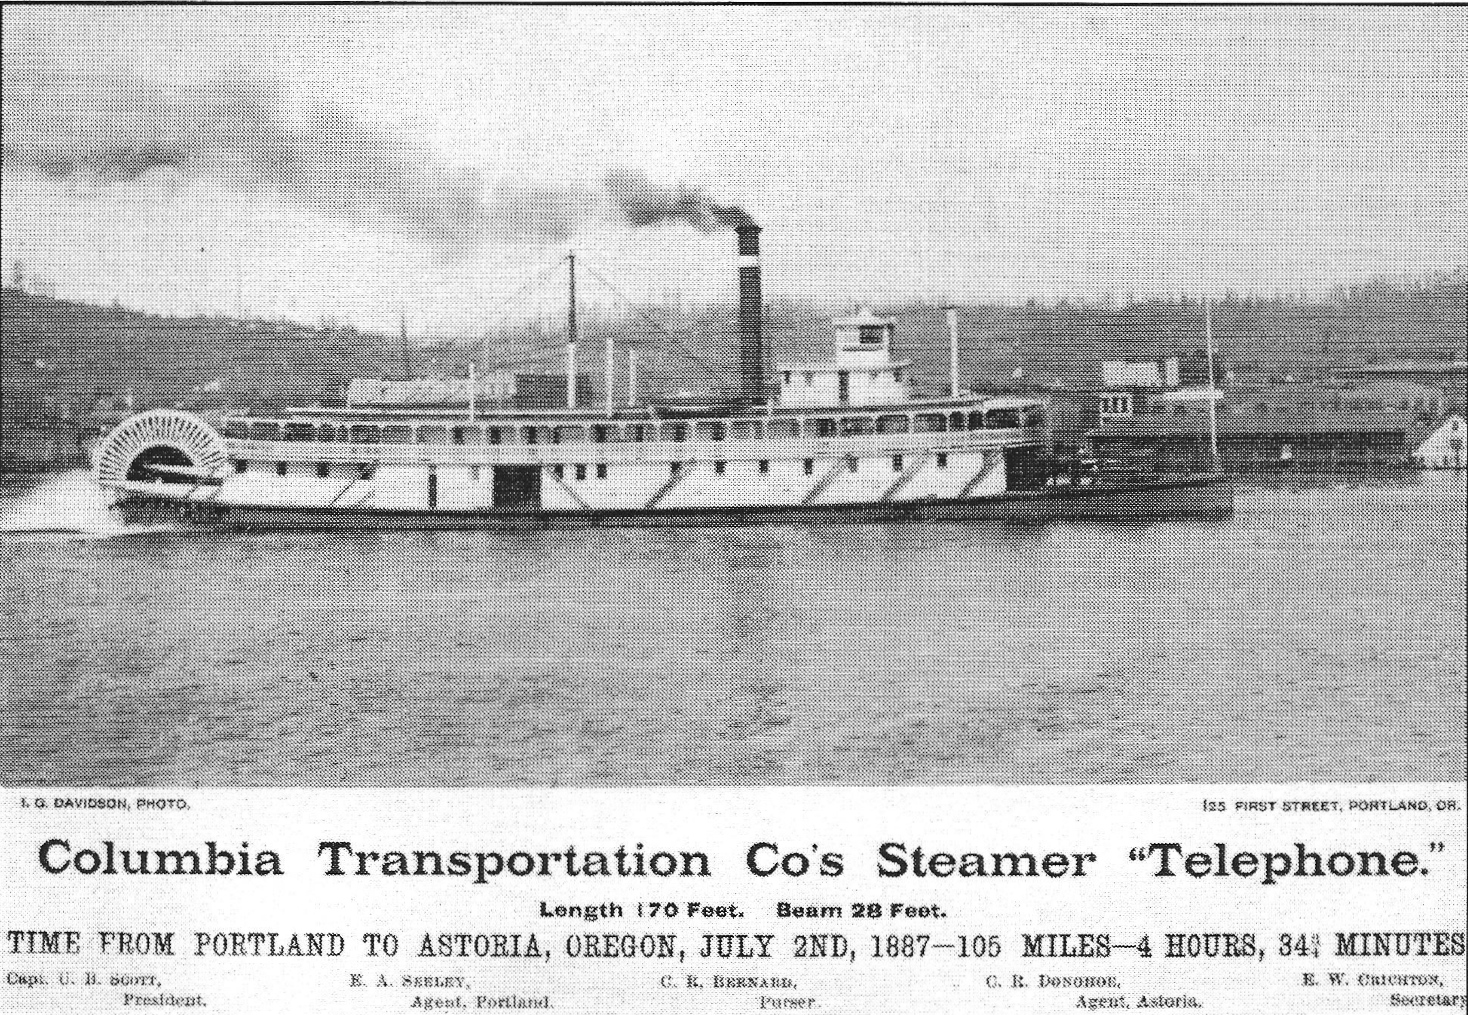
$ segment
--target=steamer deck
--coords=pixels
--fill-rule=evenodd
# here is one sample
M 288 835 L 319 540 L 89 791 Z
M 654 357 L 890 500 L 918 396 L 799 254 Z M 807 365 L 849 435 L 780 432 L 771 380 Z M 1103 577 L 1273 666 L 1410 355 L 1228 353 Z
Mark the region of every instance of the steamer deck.
M 736 399 L 699 408 L 639 402 L 631 358 L 626 404 L 613 400 L 613 345 L 607 340 L 605 404 L 594 409 L 577 406 L 574 340 L 568 348 L 567 409 L 534 412 L 477 406 L 472 377 L 463 409 L 394 405 L 291 409 L 275 417 L 227 416 L 216 424 L 178 410 L 153 410 L 127 419 L 102 441 L 95 456 L 95 476 L 129 518 L 244 528 L 516 528 L 942 519 L 1151 518 L 1173 515 L 1221 516 L 1232 509 L 1232 488 L 1219 476 L 1155 477 L 1123 482 L 1092 476 L 1058 481 L 1047 447 L 1045 408 L 1041 401 L 963 391 L 958 383 L 956 318 L 950 314 L 953 361 L 949 395 L 941 398 L 914 396 L 910 362 L 893 356 L 895 321 L 866 310 L 834 322 L 834 356 L 818 363 L 779 363 L 768 379 L 762 338 L 757 227 L 739 226 L 741 392 Z M 575 338 L 573 296 L 567 331 Z

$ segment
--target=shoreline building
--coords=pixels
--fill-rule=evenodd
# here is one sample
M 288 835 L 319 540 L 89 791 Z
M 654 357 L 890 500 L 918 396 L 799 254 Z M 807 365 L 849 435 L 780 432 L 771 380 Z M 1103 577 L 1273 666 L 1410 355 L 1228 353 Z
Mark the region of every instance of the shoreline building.
M 1419 445 L 1411 456 L 1421 468 L 1461 470 L 1468 466 L 1468 456 L 1465 452 L 1465 418 L 1461 415 L 1454 415 L 1449 417 Z
M 1225 471 L 1240 473 L 1269 472 L 1287 469 L 1310 472 L 1357 471 L 1406 468 L 1414 466 L 1412 455 L 1424 430 L 1414 413 L 1398 410 L 1352 411 L 1325 409 L 1242 409 L 1224 404 L 1217 415 L 1217 436 L 1221 465 Z M 1095 459 L 1119 468 L 1182 469 L 1204 465 L 1211 457 L 1208 413 L 1205 409 L 1189 408 L 1181 412 L 1144 414 L 1105 420 L 1087 436 Z
M 1374 382 L 1405 382 L 1431 387 L 1441 393 L 1445 411 L 1449 414 L 1463 415 L 1468 397 L 1468 361 L 1461 360 L 1431 362 L 1419 361 L 1401 361 L 1366 365 L 1334 371 L 1337 376 L 1358 386 L 1364 386 Z

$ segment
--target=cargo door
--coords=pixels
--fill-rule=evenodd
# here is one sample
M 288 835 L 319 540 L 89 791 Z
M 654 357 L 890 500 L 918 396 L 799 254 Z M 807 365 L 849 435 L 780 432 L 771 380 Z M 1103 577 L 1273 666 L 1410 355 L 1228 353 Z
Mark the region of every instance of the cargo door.
M 495 466 L 493 480 L 493 503 L 496 508 L 511 509 L 539 509 L 541 505 L 541 469 L 537 466 Z

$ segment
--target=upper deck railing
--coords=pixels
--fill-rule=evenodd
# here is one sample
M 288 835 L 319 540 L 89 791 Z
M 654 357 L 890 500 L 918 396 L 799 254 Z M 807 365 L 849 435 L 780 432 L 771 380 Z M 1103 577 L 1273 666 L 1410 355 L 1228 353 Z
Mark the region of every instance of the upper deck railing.
M 927 435 L 915 444 L 932 445 L 932 435 L 1036 429 L 1044 425 L 1043 409 L 1036 404 L 1001 402 L 996 406 L 972 405 L 947 410 L 929 407 L 898 411 L 840 412 L 705 419 L 562 420 L 555 417 L 475 420 L 413 419 L 364 420 L 348 418 L 295 417 L 282 419 L 226 418 L 223 435 L 231 441 L 433 447 L 584 444 L 599 445 L 713 443 L 733 442 L 766 443 L 809 442 L 880 437 L 889 441 L 906 435 Z
M 227 448 L 231 458 L 272 462 L 350 462 L 381 465 L 410 464 L 462 465 L 656 462 L 790 460 L 839 457 L 843 455 L 900 454 L 988 449 L 1043 440 L 1042 431 L 1030 428 L 992 429 L 823 438 L 597 442 L 584 441 L 538 444 L 410 444 L 296 441 L 227 440 Z

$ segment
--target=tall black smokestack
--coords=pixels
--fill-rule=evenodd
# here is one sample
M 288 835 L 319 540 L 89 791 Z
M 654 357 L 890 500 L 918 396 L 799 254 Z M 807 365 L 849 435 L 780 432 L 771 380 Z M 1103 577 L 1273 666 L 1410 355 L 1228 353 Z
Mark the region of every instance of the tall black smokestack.
M 630 169 L 614 168 L 607 173 L 605 187 L 628 222 L 637 227 L 651 226 L 666 222 L 683 222 L 703 232 L 724 228 L 735 229 L 738 238 L 740 299 L 739 308 L 741 397 L 748 404 L 759 404 L 765 402 L 765 354 L 762 336 L 762 300 L 759 258 L 759 228 L 744 209 L 736 205 L 722 205 L 711 200 L 702 188 L 683 184 L 665 186 L 652 183 L 643 172 Z
M 739 309 L 741 397 L 750 404 L 761 404 L 766 400 L 765 385 L 765 354 L 762 336 L 762 303 L 759 235 L 762 230 L 746 217 L 735 225 L 738 239 L 739 269 Z

